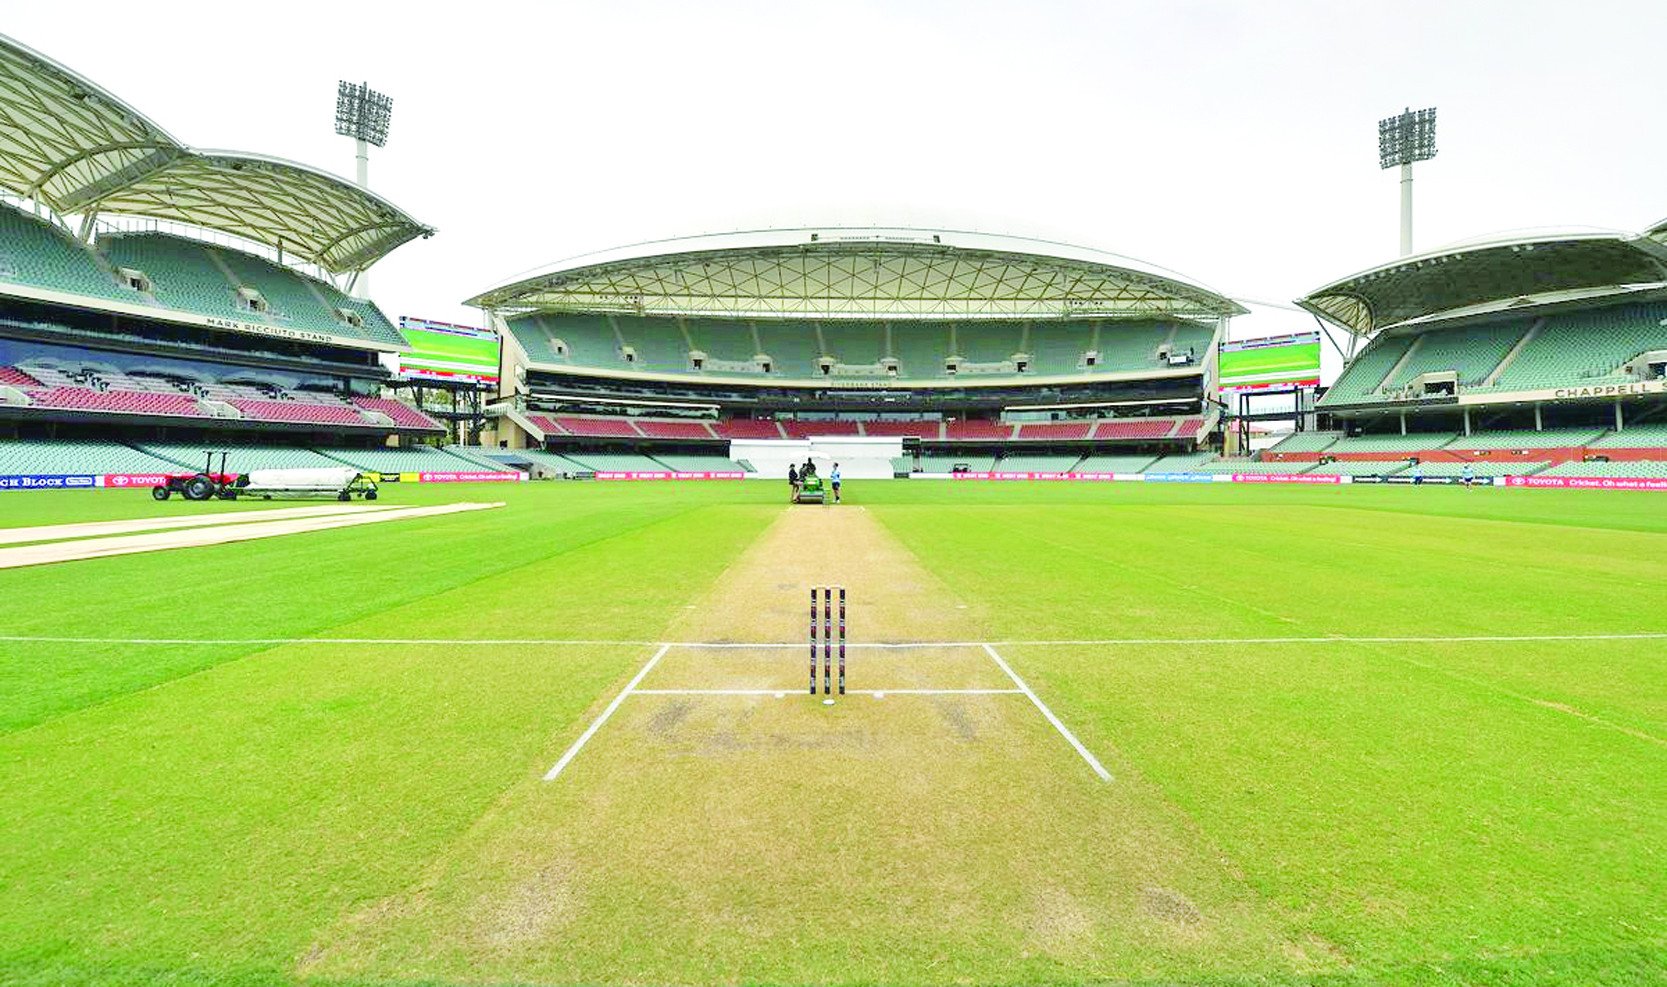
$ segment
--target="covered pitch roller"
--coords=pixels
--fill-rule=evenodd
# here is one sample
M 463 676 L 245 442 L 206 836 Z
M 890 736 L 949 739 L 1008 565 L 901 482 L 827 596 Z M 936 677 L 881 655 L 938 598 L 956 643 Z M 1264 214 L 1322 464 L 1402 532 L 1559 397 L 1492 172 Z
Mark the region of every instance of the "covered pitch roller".
M 846 614 L 846 592 L 843 586 L 813 586 L 810 592 L 809 637 L 810 653 L 809 672 L 809 694 L 817 695 L 819 655 L 822 694 L 833 694 L 835 645 L 837 640 L 838 669 L 837 682 L 838 694 L 845 694 L 847 625 Z M 834 596 L 837 591 L 838 613 L 837 636 L 834 621 Z

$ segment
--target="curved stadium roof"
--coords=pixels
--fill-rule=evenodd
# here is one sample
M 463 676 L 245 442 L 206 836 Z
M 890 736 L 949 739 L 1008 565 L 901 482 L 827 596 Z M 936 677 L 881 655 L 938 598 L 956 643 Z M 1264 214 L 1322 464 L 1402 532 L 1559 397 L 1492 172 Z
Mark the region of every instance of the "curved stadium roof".
M 72 70 L 0 34 L 0 189 L 41 203 L 58 214 L 112 213 L 173 221 L 245 238 L 336 273 L 362 270 L 408 240 L 434 232 L 382 198 L 342 178 L 302 164 L 259 155 L 190 149 L 135 109 Z
M 1054 242 L 957 231 L 896 228 L 797 228 L 753 231 L 654 241 L 577 257 L 485 291 L 466 302 L 472 306 L 509 311 L 550 311 L 753 318 L 949 319 L 1167 316 L 1211 319 L 1245 313 L 1237 302 L 1174 273 L 1121 256 Z
M 1667 245 L 1650 236 L 1585 231 L 1517 237 L 1461 244 L 1393 261 L 1319 288 L 1296 302 L 1299 306 L 1357 335 L 1366 336 L 1399 327 L 1421 325 L 1457 317 L 1667 287 Z

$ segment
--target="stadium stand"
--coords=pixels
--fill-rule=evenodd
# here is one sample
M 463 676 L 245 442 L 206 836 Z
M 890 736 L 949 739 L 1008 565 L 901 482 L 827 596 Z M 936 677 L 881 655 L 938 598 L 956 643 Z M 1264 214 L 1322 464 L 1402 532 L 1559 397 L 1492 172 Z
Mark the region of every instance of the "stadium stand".
M 338 467 L 340 463 L 311 449 L 209 441 L 193 443 L 142 443 L 137 447 L 153 456 L 173 462 L 190 469 L 201 469 L 205 450 L 228 451 L 227 468 L 233 472 L 245 472 L 256 469 L 273 468 L 309 468 Z
M 636 427 L 641 434 L 650 438 L 673 439 L 712 439 L 716 437 L 706 422 L 644 419 L 635 419 Z
M 598 418 L 562 416 L 554 419 L 561 431 L 574 436 L 597 437 L 618 437 L 641 438 L 641 434 L 630 420 L 617 418 Z
M 1290 474 L 1306 472 L 1311 464 L 1303 462 L 1287 462 L 1261 461 L 1245 458 L 1214 458 L 1189 468 L 1193 471 L 1203 473 Z M 1161 462 L 1157 469 L 1162 470 Z
M 1445 446 L 1455 438 L 1457 434 L 1450 432 L 1435 433 L 1381 434 L 1350 436 L 1339 439 L 1325 451 L 1329 454 L 1338 455 L 1350 453 L 1394 453 L 1436 449 Z
M 1667 330 L 1661 323 L 1667 316 L 1667 304 L 1641 304 L 1617 306 L 1550 316 L 1491 385 L 1490 390 L 1511 391 L 1594 384 L 1634 379 L 1620 370 L 1624 364 L 1645 350 L 1667 348 Z
M 521 450 L 490 450 L 484 457 L 492 464 L 488 468 L 497 469 L 512 468 L 521 464 L 536 466 L 547 472 L 562 473 L 585 473 L 592 472 L 591 468 L 568 459 L 560 455 L 542 450 L 523 449 Z
M 170 394 L 116 390 L 101 391 L 83 387 L 61 386 L 27 392 L 34 408 L 183 417 L 201 417 L 204 413 L 196 401 L 187 395 L 178 393 Z
M 135 302 L 144 301 L 137 293 L 120 286 L 94 255 L 53 226 L 4 204 L 0 204 L 0 282 L 10 282 L 102 299 Z
M 715 472 L 734 471 L 742 469 L 737 463 L 726 456 L 715 454 L 695 454 L 654 452 L 652 458 L 671 470 L 681 472 Z
M 1027 472 L 1070 472 L 1076 468 L 1082 457 L 1075 454 L 1052 455 L 1019 453 L 1002 456 L 995 467 L 1002 471 Z
M 803 439 L 815 436 L 853 436 L 859 434 L 858 422 L 846 420 L 790 420 L 781 423 L 784 433 L 791 439 Z
M 0 441 L 0 474 L 75 475 L 129 473 L 142 474 L 179 471 L 181 464 L 116 441 L 59 441 L 27 439 Z M 200 453 L 196 468 L 202 467 Z
M 958 465 L 964 464 L 971 472 L 987 472 L 995 470 L 996 456 L 987 454 L 924 454 L 920 457 L 921 471 L 929 473 L 949 473 Z
M 1630 425 L 1619 431 L 1611 432 L 1589 443 L 1591 448 L 1645 448 L 1660 449 L 1667 453 L 1667 423 L 1648 423 L 1637 425 Z
M 374 397 L 354 397 L 352 403 L 362 409 L 387 415 L 398 427 L 416 429 L 443 430 L 444 426 L 437 420 L 425 413 L 403 402 L 393 399 Z
M 884 358 L 896 359 L 898 378 L 913 380 L 950 377 L 946 361 L 954 357 L 987 373 L 1018 375 L 1013 357 L 1028 351 L 1031 375 L 1126 373 L 1169 368 L 1158 355 L 1165 342 L 1178 352 L 1204 356 L 1215 332 L 1210 326 L 1172 322 L 1122 322 L 1102 320 L 965 321 L 961 322 L 848 320 L 727 322 L 714 318 L 678 319 L 651 316 L 587 315 L 562 312 L 523 316 L 507 321 L 506 326 L 534 363 L 683 374 L 717 372 L 725 375 L 762 373 L 752 365 L 755 356 L 769 357 L 771 376 L 805 379 L 827 376 L 818 363 L 825 356 L 838 366 L 874 369 Z M 722 367 L 695 369 L 690 356 L 696 350 Z M 1089 367 L 1085 357 L 1098 339 L 1097 362 Z M 636 360 L 626 360 L 627 347 Z
M 493 470 L 501 467 L 502 463 L 497 460 L 489 458 L 488 453 L 498 451 L 479 446 L 448 445 L 443 447 L 444 451 L 466 464 L 464 468 L 471 469 Z
M 1307 432 L 1295 432 L 1285 437 L 1266 451 L 1273 453 L 1304 453 L 1324 451 L 1334 445 L 1343 435 L 1339 432 L 1305 431 Z
M 163 306 L 210 316 L 259 321 L 260 315 L 241 302 L 229 275 L 213 261 L 207 247 L 197 242 L 159 234 L 125 234 L 103 237 L 98 245 L 113 266 L 141 271 L 150 281 L 149 295 Z
M 1091 421 L 1078 421 L 1076 422 L 1029 422 L 1018 424 L 1015 437 L 1019 440 L 1086 440 L 1095 427 L 1095 423 Z
M 1146 472 L 1198 472 L 1199 468 L 1217 460 L 1216 454 L 1209 452 L 1181 454 L 1165 456 L 1152 463 L 1146 468 Z
M 1529 325 L 1520 321 L 1505 324 L 1485 325 L 1425 333 L 1416 340 L 1412 351 L 1396 370 L 1383 381 L 1382 390 L 1387 393 L 1408 386 L 1420 374 L 1453 371 L 1461 388 L 1480 385 L 1525 333 Z
M 950 420 L 945 424 L 944 435 L 945 439 L 955 441 L 1004 441 L 1012 438 L 1014 425 L 981 419 Z
M 10 386 L 23 389 L 39 388 L 43 386 L 39 380 L 19 368 L 11 366 L 0 366 L 0 385 Z
M 1558 477 L 1625 478 L 1667 478 L 1667 461 L 1657 460 L 1604 461 L 1579 462 L 1570 461 L 1552 466 L 1538 475 Z
M 563 454 L 564 458 L 587 469 L 601 471 L 664 471 L 665 467 L 649 456 L 642 454 L 596 452 L 585 450 L 577 450 Z
M 885 437 L 915 437 L 927 440 L 938 440 L 942 438 L 943 430 L 943 422 L 936 420 L 875 420 L 863 422 L 863 433 L 868 436 Z
M 1170 436 L 1176 428 L 1177 420 L 1172 418 L 1135 418 L 1131 419 L 1109 419 L 1099 421 L 1094 428 L 1093 438 L 1103 440 L 1128 440 L 1161 438 Z
M 1596 440 L 1602 434 L 1602 430 L 1589 429 L 1567 429 L 1486 431 L 1457 436 L 1444 447 L 1450 449 L 1542 449 L 1568 447 L 1581 447 Z
M 1380 386 L 1415 341 L 1409 336 L 1384 337 L 1380 336 L 1369 343 L 1346 367 L 1343 372 L 1319 402 L 1320 406 L 1351 404 L 1383 399 L 1379 392 Z
M 1086 456 L 1076 466 L 1077 471 L 1084 472 L 1138 473 L 1145 471 L 1154 461 L 1156 457 L 1144 454 L 1132 455 L 1099 454 Z
M 1402 471 L 1408 464 L 1403 460 L 1357 460 L 1353 461 L 1335 461 L 1319 464 L 1306 471 L 1310 475 L 1354 476 L 1393 475 Z
M 1545 469 L 1548 463 L 1532 461 L 1512 462 L 1494 462 L 1482 460 L 1462 462 L 1425 460 L 1416 467 L 1427 477 L 1454 477 L 1461 476 L 1465 467 L 1470 466 L 1475 476 L 1486 477 L 1532 475 Z M 1413 467 L 1408 467 L 1408 472 L 1412 471 Z
M 485 469 L 502 470 L 500 464 L 487 467 L 455 455 L 436 447 L 422 446 L 412 446 L 403 448 L 377 448 L 373 449 L 321 447 L 315 450 L 320 454 L 367 471 L 388 472 L 453 472 Z
M 775 421 L 758 419 L 727 419 L 715 425 L 714 430 L 721 439 L 775 439 L 784 438 L 785 434 Z

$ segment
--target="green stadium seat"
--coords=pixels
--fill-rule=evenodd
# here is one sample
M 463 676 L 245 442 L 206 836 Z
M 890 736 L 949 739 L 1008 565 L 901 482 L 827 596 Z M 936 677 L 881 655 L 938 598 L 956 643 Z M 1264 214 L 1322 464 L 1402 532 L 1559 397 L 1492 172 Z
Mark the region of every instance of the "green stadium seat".
M 93 253 L 50 224 L 5 205 L 0 205 L 0 283 L 11 282 L 102 299 L 144 304 L 145 298 L 120 284 Z

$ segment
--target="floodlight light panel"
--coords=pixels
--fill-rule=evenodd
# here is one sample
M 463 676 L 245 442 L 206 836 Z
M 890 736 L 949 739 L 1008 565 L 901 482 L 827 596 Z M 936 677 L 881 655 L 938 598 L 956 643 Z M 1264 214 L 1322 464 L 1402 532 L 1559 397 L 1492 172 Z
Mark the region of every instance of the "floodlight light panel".
M 1397 115 L 1379 121 L 1380 168 L 1389 168 L 1431 159 L 1437 154 L 1435 140 L 1436 108 L 1431 107 L 1413 111 L 1408 109 Z
M 366 83 L 357 84 L 341 81 L 338 85 L 338 97 L 336 113 L 336 132 L 341 135 L 353 137 L 380 147 L 385 145 L 391 117 L 391 98 L 370 88 Z

